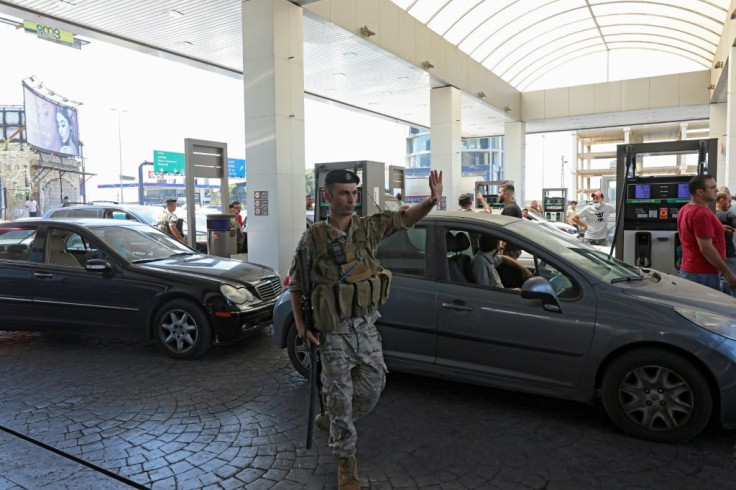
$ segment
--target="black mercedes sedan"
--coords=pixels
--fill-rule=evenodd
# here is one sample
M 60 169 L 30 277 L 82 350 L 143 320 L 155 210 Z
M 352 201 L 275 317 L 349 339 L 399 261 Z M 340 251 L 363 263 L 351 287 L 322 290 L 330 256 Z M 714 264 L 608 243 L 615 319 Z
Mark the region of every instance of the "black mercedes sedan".
M 101 334 L 119 336 L 144 336 L 155 340 L 169 356 L 180 359 L 192 359 L 204 354 L 213 343 L 224 343 L 241 339 L 245 333 L 263 328 L 271 323 L 273 306 L 282 289 L 279 273 L 266 266 L 202 254 L 143 223 L 119 220 L 66 218 L 17 220 L 0 224 L 0 330 L 22 330 Z

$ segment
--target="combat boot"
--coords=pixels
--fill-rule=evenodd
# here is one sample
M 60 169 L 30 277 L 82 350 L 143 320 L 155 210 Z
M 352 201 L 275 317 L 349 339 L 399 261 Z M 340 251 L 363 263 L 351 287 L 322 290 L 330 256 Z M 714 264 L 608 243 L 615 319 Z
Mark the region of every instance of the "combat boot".
M 349 457 L 340 457 L 338 465 L 338 488 L 341 490 L 360 490 L 360 483 L 358 475 L 356 458 L 354 455 Z
M 330 421 L 329 412 L 325 411 L 325 412 L 320 413 L 315 417 L 314 422 L 319 429 L 328 433 L 330 432 Z

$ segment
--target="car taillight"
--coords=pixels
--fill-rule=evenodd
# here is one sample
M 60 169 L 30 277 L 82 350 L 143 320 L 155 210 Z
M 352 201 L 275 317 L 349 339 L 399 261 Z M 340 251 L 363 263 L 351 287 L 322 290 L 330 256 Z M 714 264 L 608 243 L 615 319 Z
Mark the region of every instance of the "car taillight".
M 283 282 L 284 287 L 288 287 L 290 282 L 290 276 L 287 274 Z

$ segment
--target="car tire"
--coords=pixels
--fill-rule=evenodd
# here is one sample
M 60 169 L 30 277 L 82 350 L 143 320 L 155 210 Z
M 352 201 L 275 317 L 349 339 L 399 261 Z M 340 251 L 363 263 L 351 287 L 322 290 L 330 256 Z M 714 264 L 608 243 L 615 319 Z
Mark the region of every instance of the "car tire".
M 287 336 L 287 348 L 288 356 L 293 366 L 300 375 L 307 379 L 310 377 L 310 364 L 307 345 L 299 336 L 297 332 L 296 324 L 292 320 Z
M 185 300 L 172 300 L 163 305 L 155 316 L 154 333 L 157 341 L 167 355 L 176 359 L 193 359 L 205 353 L 211 345 L 212 335 L 210 324 L 205 314 L 195 303 Z
M 626 354 L 613 361 L 605 372 L 602 383 L 602 402 L 609 416 L 618 427 L 627 434 L 652 441 L 670 443 L 685 441 L 698 435 L 710 420 L 713 408 L 713 398 L 706 378 L 692 362 L 674 353 L 659 349 L 639 349 Z

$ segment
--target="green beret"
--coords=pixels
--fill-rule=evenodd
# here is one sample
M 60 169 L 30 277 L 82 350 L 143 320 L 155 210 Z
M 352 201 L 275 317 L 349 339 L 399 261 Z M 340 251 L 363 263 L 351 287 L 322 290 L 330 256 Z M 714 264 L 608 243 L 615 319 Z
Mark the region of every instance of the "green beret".
M 358 185 L 360 182 L 360 180 L 356 173 L 349 170 L 334 170 L 329 172 L 326 176 L 325 181 L 325 185 L 328 186 L 332 184 L 354 184 Z

